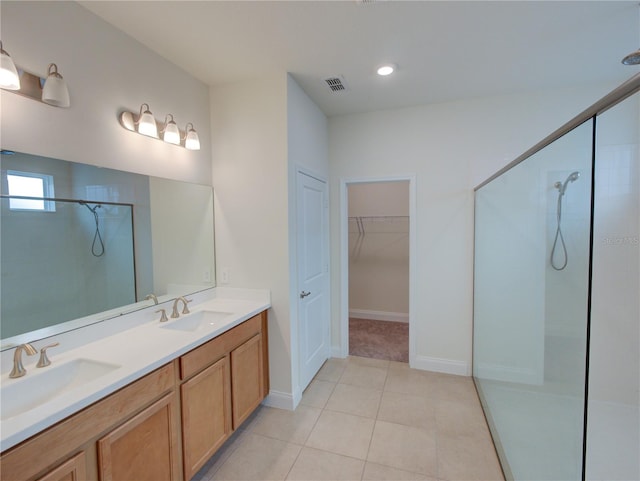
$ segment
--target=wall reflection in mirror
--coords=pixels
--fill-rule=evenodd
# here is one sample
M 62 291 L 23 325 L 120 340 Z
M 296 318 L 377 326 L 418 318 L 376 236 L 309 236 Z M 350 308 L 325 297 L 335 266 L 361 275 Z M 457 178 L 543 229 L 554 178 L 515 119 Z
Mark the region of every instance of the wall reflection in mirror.
M 2 151 L 1 164 L 0 264 L 1 268 L 0 299 L 0 334 L 3 349 L 87 325 L 155 304 L 154 295 L 160 302 L 214 287 L 213 194 L 211 186 L 192 184 L 9 151 Z

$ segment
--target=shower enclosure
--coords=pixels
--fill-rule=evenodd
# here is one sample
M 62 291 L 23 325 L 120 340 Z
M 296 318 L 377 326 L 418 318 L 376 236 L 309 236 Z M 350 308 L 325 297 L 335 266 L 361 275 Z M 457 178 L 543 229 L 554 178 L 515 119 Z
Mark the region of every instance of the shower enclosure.
M 474 329 L 474 378 L 506 478 L 520 480 L 640 480 L 640 154 L 640 76 L 638 74 L 475 189 Z
M 38 329 L 136 302 L 134 254 L 133 205 L 113 202 L 96 202 L 62 199 L 36 199 L 1 195 L 0 215 L 2 219 L 0 263 L 2 288 L 0 298 L 0 334 L 3 339 Z

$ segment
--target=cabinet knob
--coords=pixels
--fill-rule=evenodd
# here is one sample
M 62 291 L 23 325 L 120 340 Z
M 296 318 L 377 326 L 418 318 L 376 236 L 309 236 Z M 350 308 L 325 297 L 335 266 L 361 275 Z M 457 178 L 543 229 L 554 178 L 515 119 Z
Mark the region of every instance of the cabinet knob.
M 302 299 L 310 295 L 312 293 L 310 292 L 306 292 L 303 290 L 300 294 L 300 298 Z

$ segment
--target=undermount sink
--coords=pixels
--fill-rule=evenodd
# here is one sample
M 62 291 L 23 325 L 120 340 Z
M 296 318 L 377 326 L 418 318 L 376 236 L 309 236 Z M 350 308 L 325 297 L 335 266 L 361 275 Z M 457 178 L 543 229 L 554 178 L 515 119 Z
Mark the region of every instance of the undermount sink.
M 7 379 L 3 384 L 0 390 L 0 419 L 4 420 L 28 411 L 45 403 L 63 394 L 69 390 L 90 382 L 117 369 L 122 366 L 88 359 L 80 358 L 65 363 L 44 368 L 31 368 L 24 377 L 17 379 Z
M 233 313 L 217 311 L 203 310 L 162 324 L 161 328 L 168 329 L 193 332 L 199 329 L 209 327 L 231 315 Z

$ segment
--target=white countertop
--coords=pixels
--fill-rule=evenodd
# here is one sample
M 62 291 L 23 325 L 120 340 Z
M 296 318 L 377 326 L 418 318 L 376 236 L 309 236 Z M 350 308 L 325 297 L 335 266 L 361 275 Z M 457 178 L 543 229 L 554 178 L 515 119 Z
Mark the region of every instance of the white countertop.
M 244 321 L 270 307 L 269 291 L 225 288 L 211 289 L 210 299 L 205 299 L 196 305 L 188 304 L 192 314 L 206 310 L 231 313 L 211 326 L 207 325 L 193 332 L 162 328 L 154 309 L 149 309 L 118 318 L 119 321 L 130 322 L 131 328 L 120 330 L 100 339 L 92 340 L 91 326 L 85 326 L 87 343 L 62 352 L 53 348 L 48 351 L 52 365 L 38 370 L 35 366 L 38 356 L 22 357 L 28 374 L 21 378 L 10 380 L 6 372 L 1 376 L 0 395 L 1 402 L 3 387 L 29 379 L 32 384 L 40 375 L 44 381 L 48 369 L 78 359 L 86 359 L 119 367 L 91 381 L 57 394 L 49 400 L 27 411 L 0 421 L 0 451 L 6 450 L 35 434 L 97 401 Z M 65 334 L 33 346 L 40 347 L 53 341 L 59 341 L 62 348 L 65 342 Z M 78 344 L 78 336 L 84 334 L 74 331 L 70 344 Z M 170 319 L 165 325 L 176 321 Z M 104 325 L 95 327 L 104 329 Z M 158 308 L 167 306 L 160 304 Z

